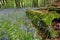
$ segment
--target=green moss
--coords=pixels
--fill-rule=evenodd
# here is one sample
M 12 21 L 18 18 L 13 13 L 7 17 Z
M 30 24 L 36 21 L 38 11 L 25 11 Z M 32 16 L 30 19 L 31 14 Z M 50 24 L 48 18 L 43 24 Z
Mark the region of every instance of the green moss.
M 55 30 L 53 30 L 51 26 L 52 22 L 52 20 L 56 18 L 60 18 L 60 16 L 57 12 L 53 11 L 49 12 L 46 13 L 42 11 L 43 12 L 41 12 L 34 10 L 28 10 L 27 9 L 26 14 L 30 20 L 32 20 L 34 25 L 37 26 L 38 25 L 38 21 L 43 21 L 45 24 L 46 25 L 50 26 L 50 30 L 49 27 L 45 28 L 45 30 L 48 28 L 50 35 L 50 37 L 57 37 L 57 33 L 58 34 Z M 41 27 L 43 26 L 38 26 Z M 44 26 L 43 27 L 44 29 Z M 45 27 L 46 27 L 46 26 L 45 25 Z
M 55 18 L 59 18 L 60 16 L 57 12 L 51 12 L 45 13 L 41 12 L 43 13 L 36 12 L 32 10 L 28 10 L 27 9 L 26 14 L 29 18 L 29 19 L 34 20 L 36 20 L 36 18 L 39 20 L 43 20 L 46 24 L 47 25 L 51 25 L 52 20 Z

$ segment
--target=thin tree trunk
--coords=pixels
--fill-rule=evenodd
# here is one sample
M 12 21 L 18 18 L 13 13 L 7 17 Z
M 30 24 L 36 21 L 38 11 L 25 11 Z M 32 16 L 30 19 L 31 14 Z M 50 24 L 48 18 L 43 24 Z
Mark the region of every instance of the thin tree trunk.
M 0 0 L 0 9 L 2 6 L 2 0 Z
M 5 0 L 2 1 L 2 5 L 4 8 L 5 2 Z
M 33 0 L 33 7 L 38 7 L 38 0 Z
M 20 6 L 20 1 L 19 0 L 15 0 L 16 7 L 19 8 Z

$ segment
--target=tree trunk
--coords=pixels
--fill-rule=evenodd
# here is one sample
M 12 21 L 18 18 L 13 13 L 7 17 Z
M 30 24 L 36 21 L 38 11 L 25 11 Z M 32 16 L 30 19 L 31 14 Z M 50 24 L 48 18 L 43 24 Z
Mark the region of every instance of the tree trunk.
M 20 6 L 20 1 L 19 0 L 15 0 L 16 7 L 19 8 Z
M 33 7 L 38 7 L 38 0 L 33 0 Z

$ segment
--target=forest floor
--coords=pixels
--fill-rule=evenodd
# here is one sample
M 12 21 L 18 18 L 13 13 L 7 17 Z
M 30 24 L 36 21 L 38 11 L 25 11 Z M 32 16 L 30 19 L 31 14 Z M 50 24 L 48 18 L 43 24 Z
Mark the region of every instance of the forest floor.
M 37 40 L 35 39 L 40 40 L 41 40 L 40 37 L 36 36 L 37 35 L 37 31 L 33 26 L 31 23 L 31 19 L 30 21 L 26 15 L 25 11 L 27 10 L 25 9 L 37 9 L 35 8 L 18 8 L 20 9 L 12 8 L 8 8 L 6 9 L 0 9 L 0 40 Z M 28 37 L 28 35 L 29 35 L 29 36 Z

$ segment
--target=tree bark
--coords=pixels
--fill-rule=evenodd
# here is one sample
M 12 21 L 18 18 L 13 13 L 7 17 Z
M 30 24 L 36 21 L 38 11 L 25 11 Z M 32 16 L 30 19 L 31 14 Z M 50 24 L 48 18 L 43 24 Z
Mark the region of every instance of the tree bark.
M 20 1 L 19 0 L 15 0 L 16 7 L 19 8 L 20 6 Z
M 33 7 L 38 7 L 38 0 L 33 0 Z

